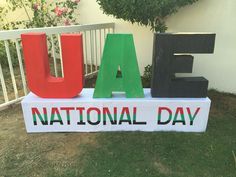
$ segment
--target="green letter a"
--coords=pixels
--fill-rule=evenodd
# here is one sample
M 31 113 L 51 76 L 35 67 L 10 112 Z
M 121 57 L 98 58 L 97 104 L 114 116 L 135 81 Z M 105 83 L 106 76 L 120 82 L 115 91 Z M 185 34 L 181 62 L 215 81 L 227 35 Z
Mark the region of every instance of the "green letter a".
M 125 92 L 127 98 L 140 98 L 144 97 L 144 94 L 141 81 L 137 60 L 133 39 L 133 36 L 130 34 L 108 34 L 105 45 L 103 54 L 102 61 L 99 72 L 93 97 L 96 98 L 112 98 L 112 92 Z

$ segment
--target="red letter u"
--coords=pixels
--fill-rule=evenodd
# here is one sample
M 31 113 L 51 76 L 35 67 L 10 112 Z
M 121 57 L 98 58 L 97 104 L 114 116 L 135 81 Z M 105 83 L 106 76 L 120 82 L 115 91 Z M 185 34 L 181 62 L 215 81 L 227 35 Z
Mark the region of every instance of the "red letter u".
M 40 97 L 45 98 L 71 98 L 76 96 L 82 91 L 83 87 L 83 52 L 82 35 L 78 34 L 64 34 L 61 36 L 62 56 L 63 60 L 64 76 L 63 78 L 57 78 L 50 75 L 50 69 L 48 55 L 47 43 L 46 39 L 46 35 L 42 33 L 31 33 L 29 34 L 22 34 L 22 40 L 24 57 L 25 59 L 26 73 L 29 89 L 35 94 Z

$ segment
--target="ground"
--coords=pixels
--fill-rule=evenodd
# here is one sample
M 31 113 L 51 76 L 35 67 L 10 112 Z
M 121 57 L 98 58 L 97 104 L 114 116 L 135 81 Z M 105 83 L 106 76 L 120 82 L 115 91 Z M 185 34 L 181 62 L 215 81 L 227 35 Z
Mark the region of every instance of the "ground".
M 21 177 L 45 176 L 52 177 L 66 176 L 71 177 L 75 176 L 88 177 L 104 177 L 108 176 L 115 177 L 197 177 L 236 177 L 236 96 L 227 94 L 210 91 L 209 95 L 212 100 L 212 106 L 207 133 L 143 133 L 139 132 L 117 133 L 62 133 L 40 134 L 27 134 L 25 128 L 20 105 L 15 106 L 0 112 L 0 177 L 10 177 L 14 176 Z

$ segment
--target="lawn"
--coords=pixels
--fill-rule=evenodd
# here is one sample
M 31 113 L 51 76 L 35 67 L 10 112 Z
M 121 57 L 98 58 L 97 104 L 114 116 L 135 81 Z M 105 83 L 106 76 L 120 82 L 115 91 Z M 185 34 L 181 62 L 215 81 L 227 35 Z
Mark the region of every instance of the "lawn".
M 236 177 L 236 96 L 214 91 L 210 91 L 209 96 L 212 100 L 212 107 L 207 132 L 205 133 L 162 133 L 158 132 L 152 133 L 131 132 L 127 133 L 70 133 L 36 134 L 26 134 L 20 105 L 10 108 L 0 113 L 0 177 L 9 177 L 13 176 L 22 177 L 44 176 L 53 177 L 66 176 L 71 177 L 75 176 L 88 177 L 194 177 Z

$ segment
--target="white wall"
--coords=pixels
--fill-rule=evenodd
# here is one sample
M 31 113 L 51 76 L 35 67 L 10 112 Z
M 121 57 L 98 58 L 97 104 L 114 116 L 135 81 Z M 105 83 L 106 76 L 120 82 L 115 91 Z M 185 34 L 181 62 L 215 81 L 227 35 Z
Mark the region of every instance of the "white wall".
M 177 13 L 167 19 L 167 24 L 169 28 L 168 32 L 214 32 L 217 34 L 215 51 L 214 55 L 195 55 L 194 66 L 194 70 L 193 74 L 188 74 L 188 76 L 194 75 L 195 76 L 205 76 L 210 82 L 210 88 L 215 88 L 221 91 L 236 93 L 236 32 L 236 0 L 198 0 L 200 1 L 191 6 L 186 7 L 182 9 Z M 143 69 L 147 64 L 151 64 L 152 58 L 153 35 L 149 28 L 131 24 L 122 20 L 118 20 L 103 14 L 95 0 L 81 0 L 80 7 L 80 15 L 79 20 L 81 24 L 108 22 L 115 22 L 116 26 L 116 33 L 132 33 L 134 37 L 140 70 L 143 71 Z
M 1 23 L 3 24 L 11 22 L 21 21 L 25 21 L 29 19 L 28 18 L 26 12 L 25 13 L 24 9 L 17 9 L 13 12 L 11 12 L 9 11 L 6 15 L 6 16 Z M 0 7 L 4 7 L 5 9 L 3 10 L 10 10 L 7 8 L 7 4 L 6 0 L 0 0 Z M 32 14 L 31 10 L 28 10 L 29 15 L 32 16 Z

